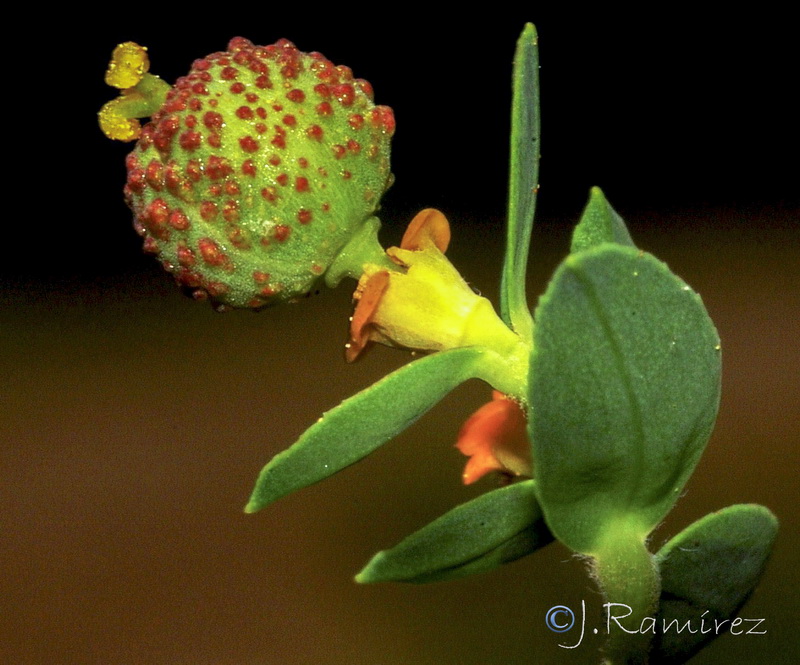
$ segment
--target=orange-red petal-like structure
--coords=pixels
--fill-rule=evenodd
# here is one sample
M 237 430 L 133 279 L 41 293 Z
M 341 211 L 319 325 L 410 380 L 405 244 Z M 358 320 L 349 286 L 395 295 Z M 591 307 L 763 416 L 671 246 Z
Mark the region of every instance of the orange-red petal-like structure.
M 427 242 L 432 242 L 442 253 L 446 252 L 451 236 L 449 224 L 444 214 L 436 209 L 429 208 L 419 212 L 408 225 L 401 242 L 401 248 L 408 250 L 422 250 Z
M 370 325 L 383 295 L 389 285 L 389 271 L 381 270 L 370 276 L 364 285 L 363 289 L 359 289 L 359 301 L 351 321 L 350 331 L 351 339 L 347 345 L 345 354 L 347 362 L 354 362 L 361 352 L 366 348 L 370 341 Z
M 525 415 L 519 405 L 498 391 L 493 391 L 493 400 L 476 411 L 461 428 L 456 446 L 463 454 L 469 456 L 463 475 L 464 485 L 472 484 L 488 473 L 497 471 L 516 476 L 532 476 L 532 462 Z

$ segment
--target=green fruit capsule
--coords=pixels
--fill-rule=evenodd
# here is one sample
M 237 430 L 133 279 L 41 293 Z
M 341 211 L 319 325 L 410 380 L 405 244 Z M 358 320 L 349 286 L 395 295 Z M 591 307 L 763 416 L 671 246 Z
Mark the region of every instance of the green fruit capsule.
M 395 124 L 391 108 L 374 105 L 371 84 L 353 77 L 350 68 L 334 65 L 319 53 L 304 54 L 286 39 L 269 46 L 256 46 L 247 39 L 234 38 L 226 50 L 195 61 L 188 75 L 179 79 L 171 89 L 147 72 L 145 49 L 131 43 L 119 46 L 108 72 L 123 80 L 121 97 L 106 105 L 100 113 L 101 126 L 111 138 L 139 138 L 135 149 L 127 158 L 126 200 L 135 214 L 135 229 L 144 239 L 144 249 L 156 255 L 177 281 L 199 299 L 208 298 L 217 305 L 255 308 L 296 299 L 309 293 L 323 274 L 332 286 L 346 273 L 358 277 L 364 252 L 372 252 L 366 261 L 381 253 L 376 238 L 379 222 L 374 216 L 381 197 L 392 181 L 388 154 Z M 151 114 L 151 120 L 140 131 L 134 118 Z M 138 82 L 131 87 L 130 70 Z M 131 52 L 140 58 L 131 65 Z M 114 126 L 125 126 L 115 136 Z

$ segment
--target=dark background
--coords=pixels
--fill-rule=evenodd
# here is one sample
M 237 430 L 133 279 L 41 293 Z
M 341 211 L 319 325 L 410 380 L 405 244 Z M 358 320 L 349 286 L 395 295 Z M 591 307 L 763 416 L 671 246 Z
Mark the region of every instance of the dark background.
M 15 106 L 7 133 L 27 149 L 6 153 L 13 162 L 0 271 L 0 363 L 8 369 L 1 389 L 0 456 L 4 572 L 0 578 L 0 653 L 5 663 L 361 663 L 370 664 L 597 663 L 596 639 L 567 652 L 544 626 L 544 613 L 556 603 L 598 609 L 601 602 L 581 563 L 558 544 L 492 574 L 443 585 L 359 587 L 350 581 L 369 556 L 492 484 L 465 489 L 459 483 L 462 458 L 451 447 L 461 422 L 489 396 L 485 385 L 464 385 L 401 437 L 361 464 L 251 517 L 240 513 L 259 468 L 298 436 L 319 414 L 409 359 L 401 352 L 380 348 L 351 368 L 342 359 L 350 297 L 347 285 L 292 307 L 218 315 L 182 296 L 153 260 L 143 256 L 121 196 L 127 146 L 107 141 L 97 129 L 95 111 L 115 93 L 101 80 L 110 52 L 120 40 L 148 45 L 153 72 L 172 82 L 198 57 L 223 48 L 237 33 L 264 44 L 286 36 L 304 50 L 317 50 L 374 84 L 377 102 L 393 106 L 399 124 L 392 151 L 396 184 L 383 200 L 384 244 L 396 243 L 414 211 L 431 206 L 445 210 L 455 231 L 450 257 L 476 287 L 496 301 L 507 176 L 511 57 L 524 20 L 535 20 L 540 34 L 542 103 L 542 180 L 529 283 L 532 305 L 568 246 L 569 233 L 592 185 L 599 185 L 628 222 L 636 243 L 660 257 L 701 293 L 724 343 L 723 400 L 717 429 L 684 497 L 652 539 L 654 548 L 702 515 L 735 502 L 758 502 L 769 506 L 783 522 L 778 545 L 762 585 L 741 616 L 765 618 L 768 635 L 724 638 L 697 658 L 697 663 L 790 662 L 797 627 L 797 422 L 799 198 L 798 194 L 797 57 L 788 17 L 767 14 L 705 18 L 680 14 L 557 14 L 532 8 L 528 15 L 455 13 L 437 21 L 409 6 L 386 8 L 395 15 L 379 19 L 373 7 L 245 10 L 222 7 L 195 15 L 143 9 L 135 18 L 103 13 L 104 29 L 81 27 L 81 16 L 66 14 L 60 33 L 31 35 L 23 64 L 8 71 L 30 96 Z

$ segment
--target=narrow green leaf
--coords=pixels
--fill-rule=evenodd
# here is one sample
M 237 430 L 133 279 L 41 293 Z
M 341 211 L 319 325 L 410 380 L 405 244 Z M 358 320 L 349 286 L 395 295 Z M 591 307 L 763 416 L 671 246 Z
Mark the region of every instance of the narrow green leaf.
M 673 505 L 703 451 L 716 419 L 720 387 L 720 341 L 698 295 L 655 257 L 627 246 L 605 244 L 567 257 L 556 272 L 537 309 L 533 351 L 529 375 L 530 433 L 537 472 L 537 495 L 554 535 L 577 552 L 592 554 L 603 535 L 621 527 L 642 541 Z
M 631 247 L 635 246 L 623 219 L 610 205 L 599 187 L 593 187 L 590 192 L 590 198 L 573 233 L 571 247 L 571 252 L 576 253 L 604 243 L 614 243 Z
M 488 572 L 505 564 L 510 563 L 530 554 L 552 542 L 554 539 L 542 518 L 533 523 L 495 548 L 474 559 L 459 565 L 400 581 L 417 584 L 451 581 L 473 575 Z
M 455 508 L 406 538 L 392 549 L 377 553 L 356 577 L 357 582 L 368 583 L 393 581 L 419 583 L 454 579 L 489 570 L 530 553 L 552 541 L 552 536 L 544 523 L 541 510 L 536 499 L 533 479 L 487 493 Z
M 471 347 L 442 352 L 421 358 L 401 368 L 327 412 L 288 449 L 274 457 L 261 472 L 245 511 L 251 513 L 292 492 L 315 483 L 360 460 L 409 426 L 463 381 L 480 375 L 485 365 L 496 358 L 487 359 L 487 352 L 481 348 Z
M 656 555 L 662 578 L 661 608 L 657 620 L 657 631 L 650 662 L 654 665 L 677 665 L 684 662 L 718 636 L 731 629 L 731 621 L 750 596 L 764 571 L 778 530 L 778 521 L 766 507 L 752 504 L 731 506 L 706 516 L 690 526 L 667 543 Z M 734 631 L 766 630 L 741 621 Z
M 509 193 L 506 254 L 502 273 L 501 296 L 501 313 L 503 320 L 525 339 L 529 338 L 532 324 L 525 293 L 525 280 L 530 239 L 534 217 L 538 184 L 540 124 L 539 112 L 538 39 L 535 27 L 531 24 L 527 24 L 517 43 L 514 62 L 511 131 Z

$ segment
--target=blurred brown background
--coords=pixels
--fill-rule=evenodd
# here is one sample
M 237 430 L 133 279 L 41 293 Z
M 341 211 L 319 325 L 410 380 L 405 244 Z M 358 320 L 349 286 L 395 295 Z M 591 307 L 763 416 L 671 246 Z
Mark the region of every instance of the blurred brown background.
M 455 227 L 451 258 L 475 287 L 495 301 L 502 252 L 511 53 L 524 19 L 537 22 L 541 35 L 543 114 L 542 188 L 528 289 L 532 306 L 567 247 L 570 230 L 592 184 L 600 185 L 628 222 L 637 244 L 663 259 L 701 294 L 723 340 L 724 386 L 718 426 L 685 495 L 652 540 L 655 547 L 704 514 L 733 503 L 756 502 L 770 507 L 782 521 L 777 547 L 761 586 L 741 616 L 765 619 L 766 636 L 725 636 L 693 662 L 791 663 L 797 650 L 798 593 L 797 516 L 799 334 L 797 124 L 787 97 L 797 77 L 781 17 L 725 23 L 663 18 L 631 23 L 589 16 L 582 22 L 532 11 L 527 16 L 460 16 L 446 23 L 396 20 L 392 33 L 362 16 L 212 21 L 129 21 L 98 35 L 73 29 L 73 69 L 54 69 L 60 109 L 34 108 L 42 134 L 15 192 L 27 215 L 7 221 L 0 293 L 0 401 L 0 534 L 0 661 L 9 663 L 458 665 L 598 662 L 596 637 L 571 652 L 556 645 L 573 641 L 544 627 L 545 611 L 557 603 L 598 613 L 601 600 L 580 562 L 558 543 L 489 575 L 432 586 L 357 586 L 351 579 L 372 554 L 492 485 L 490 480 L 465 490 L 459 481 L 463 459 L 452 447 L 460 424 L 490 393 L 480 383 L 465 384 L 403 435 L 352 469 L 249 517 L 241 512 L 260 467 L 330 407 L 409 360 L 405 353 L 378 348 L 353 367 L 342 361 L 351 297 L 347 285 L 292 307 L 220 315 L 183 297 L 154 261 L 143 257 L 120 196 L 127 148 L 103 140 L 93 114 L 113 92 L 101 83 L 106 60 L 115 43 L 131 38 L 149 46 L 154 71 L 173 81 L 197 57 L 221 48 L 237 33 L 266 44 L 283 36 L 355 69 L 397 113 L 394 170 L 398 181 L 384 201 L 385 244 L 397 242 L 405 223 L 419 207 L 440 206 Z

